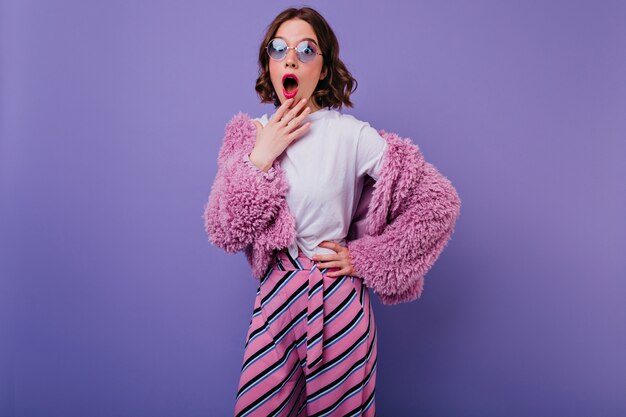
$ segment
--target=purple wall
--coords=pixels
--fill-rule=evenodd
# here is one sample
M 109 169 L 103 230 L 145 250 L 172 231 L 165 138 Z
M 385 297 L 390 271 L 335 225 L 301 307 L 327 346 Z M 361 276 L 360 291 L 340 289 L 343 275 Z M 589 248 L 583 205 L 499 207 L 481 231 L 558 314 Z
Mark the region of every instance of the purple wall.
M 200 216 L 216 171 L 216 159 L 226 122 L 240 109 L 256 117 L 274 108 L 259 104 L 254 91 L 257 48 L 267 24 L 289 2 L 108 2 L 13 0 L 0 5 L 0 192 L 0 416 L 231 416 L 256 285 L 243 254 L 227 255 L 208 243 Z M 626 416 L 626 44 L 626 5 L 619 1 L 502 2 L 498 1 L 408 2 L 341 1 L 312 4 L 327 18 L 339 37 L 342 57 L 359 83 L 351 113 L 373 125 L 411 138 L 456 187 L 464 203 L 454 237 L 427 277 L 424 294 L 418 302 L 394 307 L 374 305 L 379 332 L 377 407 L 380 416 Z

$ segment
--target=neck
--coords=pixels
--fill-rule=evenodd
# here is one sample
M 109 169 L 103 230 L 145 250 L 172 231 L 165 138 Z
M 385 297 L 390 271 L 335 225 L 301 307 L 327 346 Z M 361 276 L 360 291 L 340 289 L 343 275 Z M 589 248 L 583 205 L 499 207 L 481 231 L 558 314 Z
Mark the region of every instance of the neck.
M 321 107 L 320 107 L 316 104 L 314 99 L 312 97 L 307 104 L 311 109 L 311 113 L 315 112 L 321 109 L 323 108 Z

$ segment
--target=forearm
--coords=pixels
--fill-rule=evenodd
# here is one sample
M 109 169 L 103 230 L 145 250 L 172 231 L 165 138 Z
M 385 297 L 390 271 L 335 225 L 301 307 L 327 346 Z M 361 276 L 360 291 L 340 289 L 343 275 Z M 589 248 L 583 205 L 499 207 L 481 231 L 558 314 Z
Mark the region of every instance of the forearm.
M 238 152 L 232 159 L 219 168 L 204 212 L 205 226 L 210 242 L 227 251 L 233 253 L 242 250 L 263 232 L 276 217 L 282 206 L 287 190 L 287 185 L 285 179 L 277 174 L 278 167 L 273 166 L 266 172 L 261 171 L 247 159 L 247 152 Z
M 460 213 L 460 198 L 449 180 L 443 176 L 430 163 L 425 163 L 419 183 L 411 191 L 403 205 L 403 211 L 388 224 L 382 234 L 375 236 L 366 236 L 348 243 L 353 265 L 357 273 L 363 280 L 366 285 L 378 293 L 383 303 L 390 304 L 413 300 L 420 296 L 424 276 L 432 266 L 451 237 L 457 217 Z

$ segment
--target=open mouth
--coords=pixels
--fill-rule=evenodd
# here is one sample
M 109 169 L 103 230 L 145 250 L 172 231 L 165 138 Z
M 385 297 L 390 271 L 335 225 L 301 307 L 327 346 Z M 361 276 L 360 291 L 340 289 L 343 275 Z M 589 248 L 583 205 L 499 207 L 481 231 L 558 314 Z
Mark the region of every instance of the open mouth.
M 284 96 L 288 99 L 293 97 L 297 94 L 298 86 L 298 80 L 295 74 L 285 74 L 282 79 L 283 85 L 283 92 Z

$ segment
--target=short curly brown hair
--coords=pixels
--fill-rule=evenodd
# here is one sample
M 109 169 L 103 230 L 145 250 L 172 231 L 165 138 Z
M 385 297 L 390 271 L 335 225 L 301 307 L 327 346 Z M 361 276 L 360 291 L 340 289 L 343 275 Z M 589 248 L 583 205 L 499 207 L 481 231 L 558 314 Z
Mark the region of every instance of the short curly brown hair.
M 351 93 L 355 91 L 358 84 L 347 69 L 345 65 L 339 58 L 339 46 L 338 41 L 333 31 L 325 19 L 315 10 L 309 7 L 301 8 L 288 8 L 277 15 L 267 28 L 265 36 L 259 50 L 258 62 L 259 66 L 259 76 L 256 81 L 255 89 L 260 98 L 262 103 L 273 102 L 275 107 L 279 107 L 281 103 L 275 91 L 270 78 L 269 67 L 269 57 L 267 53 L 266 46 L 274 37 L 281 24 L 292 19 L 300 19 L 310 24 L 317 35 L 323 58 L 324 65 L 327 69 L 326 77 L 319 81 L 312 96 L 316 104 L 321 108 L 326 107 L 339 109 L 344 105 L 348 107 L 354 107 L 349 98 Z

